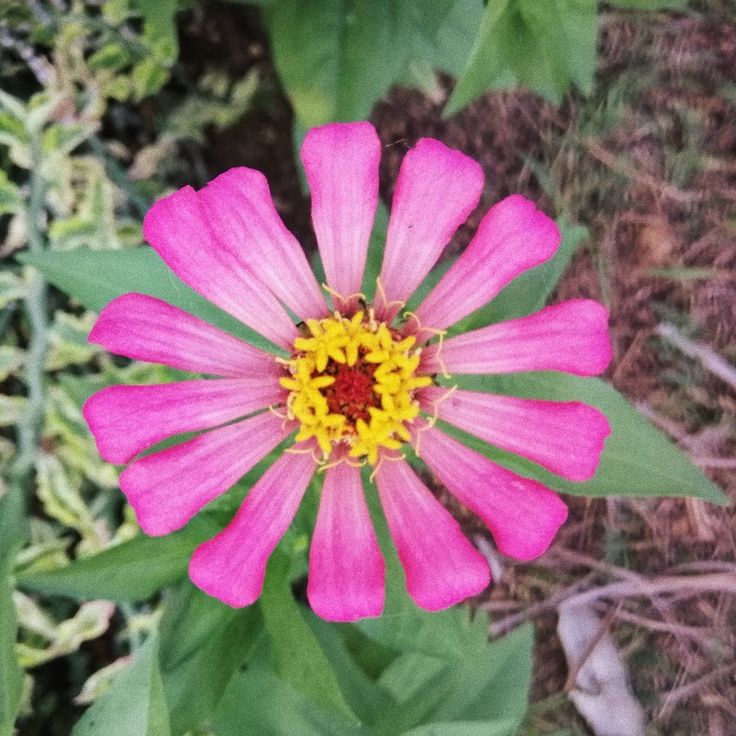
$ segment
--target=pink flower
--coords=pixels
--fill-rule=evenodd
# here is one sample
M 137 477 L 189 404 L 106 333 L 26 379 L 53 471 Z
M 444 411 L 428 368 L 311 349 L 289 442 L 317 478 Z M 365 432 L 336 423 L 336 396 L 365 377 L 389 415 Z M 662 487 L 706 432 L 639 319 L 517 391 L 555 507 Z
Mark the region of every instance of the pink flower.
M 472 242 L 412 315 L 403 306 L 430 271 L 458 227 L 478 205 L 484 178 L 479 164 L 433 139 L 421 139 L 403 160 L 396 185 L 375 304 L 367 304 L 360 292 L 378 196 L 379 139 L 369 122 L 329 125 L 309 131 L 301 152 L 312 196 L 312 217 L 328 285 L 322 291 L 298 243 L 277 216 L 264 175 L 246 168 L 229 169 L 198 192 L 188 186 L 156 202 L 144 220 L 144 237 L 182 281 L 282 349 L 281 357 L 262 351 L 153 297 L 127 293 L 105 306 L 89 338 L 115 354 L 218 377 L 158 385 L 110 387 L 92 396 L 83 410 L 104 460 L 127 465 L 119 482 L 145 533 L 163 536 L 179 529 L 295 431 L 293 443 L 256 482 L 229 526 L 195 551 L 190 564 L 191 579 L 203 590 L 232 606 L 248 606 L 259 597 L 269 556 L 289 526 L 314 473 L 324 472 L 324 483 L 309 556 L 308 598 L 317 615 L 342 622 L 380 614 L 384 604 L 384 564 L 364 498 L 359 466 L 369 462 L 412 599 L 426 610 L 441 610 L 481 591 L 489 584 L 489 565 L 403 457 L 402 446 L 409 442 L 437 478 L 460 502 L 484 519 L 503 553 L 525 561 L 542 554 L 567 516 L 567 508 L 554 491 L 499 466 L 434 426 L 438 418 L 494 445 L 526 457 L 568 480 L 583 481 L 594 475 L 610 427 L 601 412 L 583 404 L 531 400 L 451 389 L 453 374 L 554 370 L 587 376 L 603 372 L 611 358 L 606 309 L 591 300 L 571 300 L 523 317 L 442 339 L 445 330 L 492 299 L 513 278 L 553 256 L 561 239 L 556 224 L 522 196 L 509 196 L 487 212 Z M 161 440 L 185 432 L 201 432 L 193 439 L 143 457 L 138 454 Z

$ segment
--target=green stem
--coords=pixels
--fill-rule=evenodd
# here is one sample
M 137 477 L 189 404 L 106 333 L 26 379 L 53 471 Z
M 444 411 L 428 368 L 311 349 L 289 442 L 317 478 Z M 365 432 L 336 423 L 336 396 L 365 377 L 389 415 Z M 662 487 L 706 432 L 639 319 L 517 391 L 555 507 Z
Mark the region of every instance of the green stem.
M 30 335 L 25 364 L 25 377 L 27 389 L 27 399 L 26 410 L 18 423 L 17 432 L 18 450 L 12 471 L 12 478 L 19 485 L 25 486 L 34 468 L 40 432 L 42 427 L 45 409 L 45 380 L 44 367 L 47 344 L 48 321 L 47 314 L 47 285 L 41 273 L 34 270 L 24 302 L 24 308 L 30 328 Z M 41 253 L 45 248 L 44 236 L 40 223 L 45 201 L 45 184 L 41 172 L 41 148 L 40 133 L 35 133 L 31 141 L 32 164 L 30 171 L 30 193 L 27 217 L 27 236 L 30 253 Z

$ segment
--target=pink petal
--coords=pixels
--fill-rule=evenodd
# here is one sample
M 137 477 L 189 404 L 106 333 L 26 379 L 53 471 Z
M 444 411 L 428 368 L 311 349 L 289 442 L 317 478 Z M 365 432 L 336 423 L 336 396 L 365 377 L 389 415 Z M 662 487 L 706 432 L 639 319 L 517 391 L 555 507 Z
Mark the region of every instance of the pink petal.
M 324 619 L 334 621 L 353 621 L 364 617 L 379 616 L 383 610 L 385 594 L 385 566 L 364 498 L 360 470 L 344 461 L 326 471 L 317 520 L 310 549 L 307 596 L 314 612 Z
M 560 233 L 554 221 L 538 210 L 532 202 L 519 195 L 514 195 L 506 198 L 491 208 L 482 221 L 471 243 L 418 308 L 417 317 L 423 326 L 438 329 L 447 328 L 490 301 L 512 280 L 525 271 L 544 262 L 553 256 L 560 244 Z
M 387 318 L 396 314 L 401 303 L 405 303 L 433 266 L 459 226 L 464 222 L 476 206 L 482 192 L 484 177 L 480 165 L 458 151 L 448 148 L 437 140 L 421 138 L 403 159 L 396 184 L 388 227 L 384 258 L 380 277 L 384 302 L 377 305 L 379 315 Z
M 296 328 L 272 292 L 243 266 L 236 253 L 238 244 L 226 241 L 228 233 L 215 232 L 196 192 L 190 187 L 185 187 L 153 204 L 144 219 L 143 230 L 146 239 L 179 278 L 206 298 L 279 346 L 290 349 L 297 334 Z
M 157 385 L 122 385 L 105 388 L 90 397 L 84 405 L 83 412 L 97 443 L 100 454 L 106 461 L 117 464 L 128 462 L 135 455 L 163 439 L 177 434 L 215 427 L 271 405 L 285 401 L 285 394 L 275 375 L 234 379 L 197 380 Z
M 261 593 L 268 559 L 279 541 L 291 523 L 316 467 L 311 452 L 303 453 L 286 453 L 273 464 L 253 487 L 233 520 L 222 532 L 196 549 L 191 559 L 189 569 L 191 580 L 206 593 L 233 607 L 242 607 L 252 604 Z
M 422 370 L 430 373 L 446 371 L 451 374 L 500 373 L 531 371 L 562 371 L 582 376 L 596 375 L 604 371 L 610 363 L 612 351 L 608 330 L 608 313 L 604 306 L 592 300 L 581 299 L 568 301 L 547 307 L 531 315 L 495 324 L 459 335 L 443 342 L 441 349 L 437 343 L 427 347 L 422 354 Z
M 407 588 L 410 597 L 421 607 L 431 611 L 444 609 L 482 591 L 490 583 L 490 574 L 487 562 L 462 533 L 459 525 L 430 492 L 405 461 L 384 460 L 375 475 L 380 498 L 390 531 L 397 548 L 399 557 L 406 574 Z
M 344 297 L 360 292 L 371 232 L 378 200 L 378 170 L 382 146 L 373 126 L 367 122 L 334 123 L 309 130 L 303 144 L 301 154 L 311 192 L 312 219 L 328 284 L 334 290 Z
M 268 411 L 237 423 L 215 429 L 174 447 L 140 458 L 132 463 L 120 476 L 120 486 L 134 510 L 140 526 L 146 534 L 155 536 L 168 534 L 184 526 L 199 510 L 231 487 L 290 433 L 281 419 Z
M 158 299 L 146 295 L 131 293 L 115 298 L 104 307 L 89 335 L 89 342 L 100 345 L 110 352 L 133 359 L 162 364 L 184 371 L 230 377 L 241 377 L 245 375 L 274 375 L 275 365 L 274 357 L 191 315 Z
M 436 429 L 430 428 L 419 432 L 419 450 L 422 458 L 434 474 L 460 502 L 480 517 L 488 527 L 502 553 L 521 560 L 531 560 L 546 551 L 558 530 L 567 518 L 567 507 L 556 493 L 535 481 L 521 477 L 499 466 Z
M 327 315 L 326 303 L 300 244 L 283 223 L 275 208 L 267 181 L 261 172 L 248 168 L 240 167 L 230 169 L 216 178 L 198 193 L 204 214 L 218 239 L 226 243 L 240 262 L 260 279 L 274 294 L 303 320 Z
M 525 399 L 471 391 L 457 390 L 449 394 L 445 389 L 436 387 L 423 390 L 420 397 L 424 408 L 430 412 L 435 411 L 440 418 L 498 447 L 525 457 L 567 479 L 578 482 L 590 479 L 596 472 L 604 446 L 604 441 L 611 431 L 606 417 L 595 408 L 578 402 L 559 402 Z

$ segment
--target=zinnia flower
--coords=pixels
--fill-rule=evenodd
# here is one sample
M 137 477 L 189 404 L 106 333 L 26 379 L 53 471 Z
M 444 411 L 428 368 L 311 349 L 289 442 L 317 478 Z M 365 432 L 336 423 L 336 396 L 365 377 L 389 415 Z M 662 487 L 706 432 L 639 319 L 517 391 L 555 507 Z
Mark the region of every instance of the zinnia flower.
M 253 603 L 261 593 L 268 558 L 292 521 L 314 473 L 325 474 L 309 556 L 308 599 L 315 612 L 326 619 L 346 621 L 380 614 L 384 604 L 384 563 L 364 498 L 360 465 L 369 464 L 412 599 L 425 610 L 443 609 L 483 590 L 490 580 L 488 563 L 404 458 L 402 450 L 408 443 L 447 490 L 486 523 L 502 553 L 525 561 L 544 553 L 568 512 L 554 491 L 497 465 L 436 427 L 437 418 L 575 482 L 593 476 L 610 426 L 599 411 L 582 403 L 532 400 L 452 389 L 452 375 L 552 370 L 592 376 L 606 369 L 611 355 L 605 308 L 590 300 L 567 301 L 526 316 L 443 339 L 443 331 L 488 302 L 516 276 L 552 257 L 561 240 L 556 224 L 522 196 L 510 196 L 487 211 L 471 243 L 411 315 L 404 311 L 406 302 L 434 266 L 451 237 L 477 205 L 483 188 L 483 172 L 475 161 L 433 139 L 421 139 L 404 157 L 396 184 L 375 300 L 372 304 L 360 293 L 378 196 L 380 142 L 372 125 L 363 122 L 327 125 L 308 132 L 301 153 L 311 191 L 312 219 L 327 282 L 321 289 L 300 246 L 276 213 L 264 175 L 252 169 L 232 168 L 198 191 L 188 186 L 156 202 L 144 219 L 144 237 L 183 282 L 282 349 L 281 355 L 264 352 L 154 297 L 127 293 L 105 306 L 89 338 L 113 353 L 215 378 L 106 388 L 90 398 L 83 411 L 105 461 L 128 465 L 119 481 L 144 533 L 163 536 L 180 528 L 211 501 L 225 492 L 284 440 L 293 436 L 292 444 L 258 479 L 228 527 L 196 549 L 190 563 L 190 578 L 203 590 L 235 608 Z M 167 437 L 200 431 L 192 440 L 142 456 L 138 454 Z

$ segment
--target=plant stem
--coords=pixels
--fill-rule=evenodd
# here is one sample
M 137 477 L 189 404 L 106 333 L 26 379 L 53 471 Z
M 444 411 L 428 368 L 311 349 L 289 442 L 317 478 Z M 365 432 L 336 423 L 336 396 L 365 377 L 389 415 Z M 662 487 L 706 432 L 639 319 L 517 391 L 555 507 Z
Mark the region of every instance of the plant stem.
M 47 343 L 48 320 L 47 315 L 47 284 L 39 271 L 34 270 L 24 302 L 24 310 L 28 319 L 30 334 L 25 364 L 27 395 L 26 409 L 17 426 L 18 449 L 11 476 L 18 485 L 25 486 L 34 467 L 39 437 L 45 412 L 45 381 L 44 366 Z M 31 143 L 30 195 L 27 216 L 27 236 L 30 253 L 41 253 L 44 249 L 44 237 L 40 224 L 45 198 L 45 185 L 41 171 L 41 146 L 40 133 L 34 133 Z

